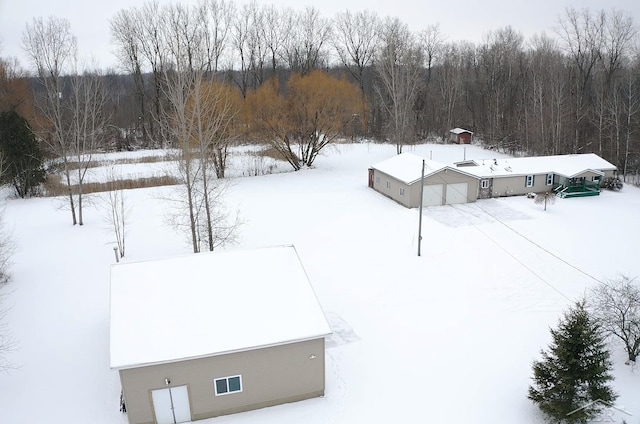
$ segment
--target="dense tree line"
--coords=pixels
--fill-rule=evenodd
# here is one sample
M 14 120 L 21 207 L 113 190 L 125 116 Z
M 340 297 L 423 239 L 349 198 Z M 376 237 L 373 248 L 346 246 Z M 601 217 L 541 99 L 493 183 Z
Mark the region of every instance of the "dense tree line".
M 364 136 L 394 143 L 400 152 L 403 145 L 447 135 L 448 130 L 457 126 L 472 130 L 487 147 L 536 155 L 595 152 L 617 165 L 623 173 L 640 170 L 640 65 L 637 27 L 632 17 L 622 11 L 599 11 L 568 9 L 557 20 L 553 32 L 526 39 L 514 28 L 508 27 L 489 32 L 481 42 L 448 42 L 436 25 L 415 33 L 397 19 L 378 17 L 374 12 L 341 12 L 329 20 L 312 7 L 298 10 L 220 0 L 204 0 L 195 6 L 175 4 L 162 6 L 155 2 L 123 9 L 110 18 L 111 31 L 120 69 L 101 74 L 108 96 L 106 104 L 114 128 L 122 129 L 106 137 L 111 145 L 134 144 L 161 147 L 170 139 L 164 112 L 169 107 L 168 86 L 172 72 L 176 71 L 175 51 L 184 56 L 187 67 L 197 65 L 204 79 L 235 87 L 244 99 L 275 80 L 282 95 L 292 74 L 303 77 L 318 69 L 335 77 L 347 78 L 357 86 L 360 108 L 354 113 L 350 127 L 342 126 L 346 137 Z M 16 67 L 5 60 L 0 68 L 0 84 L 16 88 L 0 88 L 0 108 L 14 107 L 18 81 Z M 253 126 L 253 117 L 244 112 L 245 126 Z M 241 138 L 257 139 L 259 134 L 246 132 Z

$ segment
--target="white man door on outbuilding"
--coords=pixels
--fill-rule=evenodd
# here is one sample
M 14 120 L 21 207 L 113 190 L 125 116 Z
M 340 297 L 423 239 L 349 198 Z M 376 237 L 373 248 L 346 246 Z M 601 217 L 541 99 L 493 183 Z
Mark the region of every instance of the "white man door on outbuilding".
M 177 424 L 191 421 L 191 415 L 189 403 L 189 398 L 187 386 L 182 386 L 160 389 L 156 390 L 152 390 L 152 398 L 154 411 L 157 424 Z

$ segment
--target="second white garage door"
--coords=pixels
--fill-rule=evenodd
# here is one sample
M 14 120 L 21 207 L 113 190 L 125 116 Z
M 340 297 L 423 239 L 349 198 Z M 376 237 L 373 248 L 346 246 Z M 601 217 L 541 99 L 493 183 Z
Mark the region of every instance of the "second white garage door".
M 456 204 L 467 203 L 468 183 L 457 183 L 455 184 L 448 184 L 446 191 L 446 204 Z
M 423 207 L 432 206 L 438 206 L 442 205 L 443 189 L 443 184 L 438 184 L 436 185 L 425 185 L 423 192 Z

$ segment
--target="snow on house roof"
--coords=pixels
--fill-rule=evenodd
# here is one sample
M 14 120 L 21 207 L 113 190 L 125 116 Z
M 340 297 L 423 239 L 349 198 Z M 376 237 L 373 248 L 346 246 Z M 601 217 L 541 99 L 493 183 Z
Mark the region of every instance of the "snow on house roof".
M 479 166 L 464 166 L 464 170 L 481 178 L 513 176 L 553 173 L 567 177 L 572 177 L 589 170 L 600 174 L 604 171 L 609 170 L 617 170 L 616 166 L 605 160 L 593 153 L 583 154 L 548 156 L 513 158 L 506 158 L 474 160 Z
M 111 269 L 110 342 L 110 368 L 126 368 L 215 355 L 318 338 L 330 334 L 331 330 L 312 288 L 294 246 L 279 246 L 250 250 L 194 254 L 169 259 L 113 265 Z
M 463 170 L 450 167 L 445 165 L 422 157 L 411 153 L 402 153 L 371 166 L 372 168 L 391 176 L 407 184 L 411 184 L 421 179 L 422 173 L 422 161 L 425 160 L 425 178 L 444 169 L 448 169 L 477 178 L 476 176 L 466 172 L 467 167 Z
M 474 133 L 470 131 L 462 128 L 457 128 L 459 127 L 452 129 L 451 128 L 450 132 L 455 134 L 468 133 L 472 134 Z

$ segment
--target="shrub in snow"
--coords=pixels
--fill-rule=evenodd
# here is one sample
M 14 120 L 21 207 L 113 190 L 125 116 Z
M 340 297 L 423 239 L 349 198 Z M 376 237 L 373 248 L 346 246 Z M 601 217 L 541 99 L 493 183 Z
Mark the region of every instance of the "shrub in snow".
M 557 329 L 551 329 L 552 341 L 547 351 L 541 351 L 542 359 L 533 363 L 533 384 L 529 387 L 528 396 L 549 417 L 560 422 L 575 423 L 584 422 L 596 416 L 607 405 L 614 401 L 617 396 L 608 384 L 613 378 L 611 374 L 612 365 L 602 332 L 598 324 L 589 314 L 585 308 L 585 302 L 581 301 L 569 310 L 560 321 Z
M 601 184 L 601 187 L 604 188 L 615 191 L 621 190 L 623 186 L 623 182 L 617 177 L 606 177 L 608 178 L 604 178 Z
M 544 192 L 536 194 L 535 195 L 535 200 L 534 200 L 536 204 L 544 204 L 544 209 L 546 212 L 547 206 L 547 204 L 552 204 L 555 202 L 556 196 L 554 192 L 550 191 L 546 192 Z

